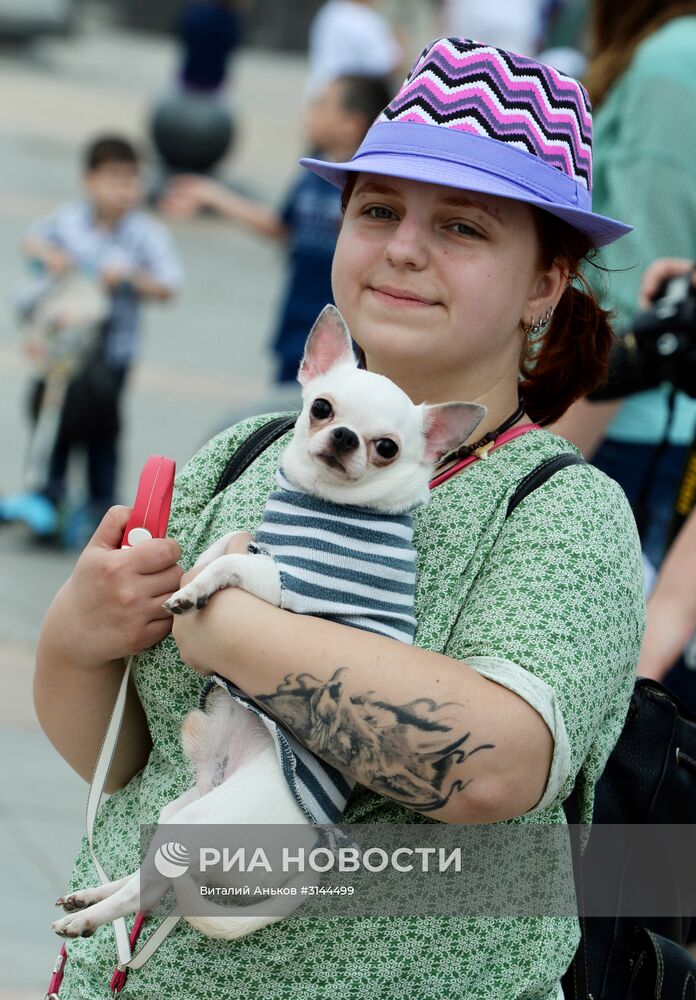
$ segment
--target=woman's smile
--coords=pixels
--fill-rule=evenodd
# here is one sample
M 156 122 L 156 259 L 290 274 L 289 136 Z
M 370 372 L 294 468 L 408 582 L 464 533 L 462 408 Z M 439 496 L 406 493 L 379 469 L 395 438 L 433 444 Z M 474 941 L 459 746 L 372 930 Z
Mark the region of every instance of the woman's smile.
M 390 307 L 403 308 L 430 308 L 440 304 L 437 300 L 423 296 L 412 291 L 384 284 L 368 286 L 369 290 L 377 301 L 381 302 Z

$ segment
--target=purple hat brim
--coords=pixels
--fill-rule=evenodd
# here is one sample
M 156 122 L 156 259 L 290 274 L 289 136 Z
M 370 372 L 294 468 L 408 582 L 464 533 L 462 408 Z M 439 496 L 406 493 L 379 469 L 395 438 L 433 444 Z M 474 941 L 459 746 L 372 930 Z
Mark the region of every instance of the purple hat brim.
M 532 154 L 497 140 L 463 131 L 424 124 L 404 122 L 379 122 L 372 126 L 358 151 L 350 161 L 339 163 L 310 158 L 301 159 L 300 164 L 338 188 L 343 188 L 350 173 L 362 172 L 430 183 L 518 200 L 540 208 L 565 221 L 590 238 L 594 246 L 601 247 L 611 243 L 632 230 L 632 226 L 592 212 L 590 194 L 583 186 L 556 168 L 548 165 Z

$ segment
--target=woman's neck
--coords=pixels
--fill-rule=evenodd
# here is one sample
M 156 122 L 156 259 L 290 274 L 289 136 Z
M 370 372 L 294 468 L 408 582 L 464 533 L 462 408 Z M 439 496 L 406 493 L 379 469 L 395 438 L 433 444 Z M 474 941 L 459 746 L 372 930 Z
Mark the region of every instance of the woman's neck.
M 367 358 L 367 368 L 391 378 L 417 404 L 423 403 L 432 404 L 454 401 L 475 402 L 486 407 L 486 415 L 471 436 L 471 440 L 477 440 L 498 427 L 511 416 L 519 406 L 518 378 L 465 378 L 453 380 L 437 378 L 430 379 L 421 372 L 411 376 L 407 373 L 394 373 L 372 366 Z M 515 425 L 529 422 L 526 413 Z

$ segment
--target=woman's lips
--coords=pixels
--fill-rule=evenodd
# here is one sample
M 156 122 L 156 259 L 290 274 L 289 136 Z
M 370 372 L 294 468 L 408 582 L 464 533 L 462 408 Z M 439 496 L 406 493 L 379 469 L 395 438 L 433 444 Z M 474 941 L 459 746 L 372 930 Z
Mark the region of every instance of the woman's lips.
M 393 307 L 414 308 L 433 307 L 437 302 L 421 297 L 414 293 L 407 290 L 395 288 L 390 286 L 371 286 L 370 290 L 376 299 Z

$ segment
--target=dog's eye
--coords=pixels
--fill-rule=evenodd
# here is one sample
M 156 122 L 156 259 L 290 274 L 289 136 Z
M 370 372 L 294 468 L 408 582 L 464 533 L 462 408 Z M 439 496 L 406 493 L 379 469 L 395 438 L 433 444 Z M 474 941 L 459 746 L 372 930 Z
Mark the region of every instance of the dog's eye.
M 311 415 L 318 420 L 325 420 L 330 418 L 333 414 L 333 410 L 331 404 L 325 398 L 317 398 L 313 403 L 311 407 Z
M 375 448 L 380 457 L 387 459 L 393 459 L 398 452 L 398 445 L 392 439 L 386 438 L 375 441 Z

